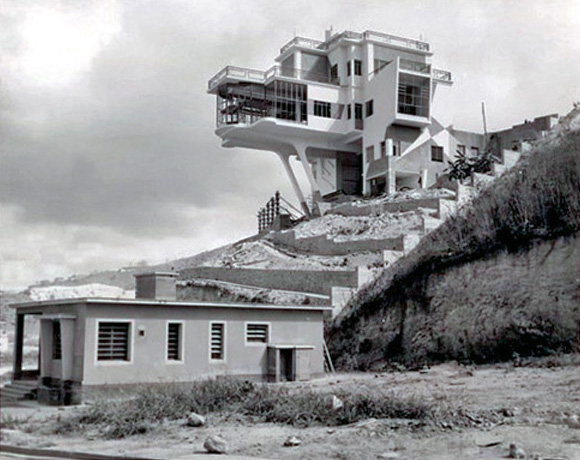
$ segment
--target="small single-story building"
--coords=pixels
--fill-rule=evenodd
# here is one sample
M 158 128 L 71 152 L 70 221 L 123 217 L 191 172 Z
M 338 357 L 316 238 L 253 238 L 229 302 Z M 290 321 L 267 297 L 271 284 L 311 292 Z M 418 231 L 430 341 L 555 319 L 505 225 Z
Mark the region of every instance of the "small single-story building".
M 14 365 L 14 380 L 38 379 L 38 401 L 56 404 L 79 403 L 82 388 L 107 385 L 147 383 L 186 382 L 209 376 L 226 375 L 271 381 L 290 380 L 305 380 L 324 373 L 323 315 L 332 308 L 317 306 L 289 306 L 254 304 L 229 304 L 176 301 L 175 273 L 150 273 L 137 276 L 136 299 L 87 298 L 43 301 L 15 304 L 16 318 Z M 22 372 L 24 325 L 26 315 L 33 315 L 40 320 L 39 369 L 35 372 Z

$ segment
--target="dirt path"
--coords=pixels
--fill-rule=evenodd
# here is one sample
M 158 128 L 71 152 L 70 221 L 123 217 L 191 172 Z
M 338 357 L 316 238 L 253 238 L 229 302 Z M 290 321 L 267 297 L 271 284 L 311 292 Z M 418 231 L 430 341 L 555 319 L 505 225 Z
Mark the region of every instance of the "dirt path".
M 186 428 L 181 421 L 166 423 L 154 433 L 119 441 L 103 440 L 95 433 L 83 438 L 49 434 L 55 418 L 77 409 L 38 408 L 24 409 L 3 409 L 2 442 L 7 444 L 168 459 L 185 459 L 202 452 L 203 441 L 209 434 L 218 434 L 227 439 L 230 453 L 243 456 L 277 459 L 326 459 L 359 460 L 389 458 L 408 459 L 498 459 L 507 457 L 509 444 L 514 443 L 525 450 L 529 458 L 560 459 L 580 459 L 580 372 L 578 365 L 552 368 L 515 368 L 511 365 L 492 366 L 470 369 L 452 364 L 444 364 L 425 371 L 378 374 L 339 374 L 307 383 L 288 384 L 294 390 L 305 388 L 326 392 L 341 389 L 360 392 L 385 392 L 389 394 L 411 394 L 439 405 L 442 409 L 451 409 L 474 414 L 475 426 L 465 427 L 452 424 L 411 429 L 405 420 L 368 420 L 351 425 L 338 427 L 314 427 L 302 429 L 288 426 L 250 422 L 246 419 L 213 415 L 208 416 L 208 426 L 201 428 Z M 288 436 L 297 436 L 303 442 L 297 447 L 282 447 Z M 499 423 L 476 418 L 488 412 L 501 415 Z

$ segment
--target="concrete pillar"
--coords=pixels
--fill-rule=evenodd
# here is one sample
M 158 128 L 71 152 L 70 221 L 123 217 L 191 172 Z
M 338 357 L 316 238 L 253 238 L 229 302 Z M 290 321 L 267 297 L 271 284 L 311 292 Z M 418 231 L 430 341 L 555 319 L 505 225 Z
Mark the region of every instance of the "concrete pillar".
M 301 208 L 305 215 L 309 218 L 311 217 L 311 213 L 305 198 L 297 180 L 293 170 L 289 162 L 289 155 L 277 152 L 277 153 L 281 160 L 289 177 L 295 193 L 300 203 Z
M 60 319 L 61 337 L 62 362 L 61 366 L 61 380 L 64 381 L 73 379 L 73 367 L 74 345 L 74 330 L 75 320 L 71 318 Z
M 421 188 L 423 189 L 427 188 L 428 184 L 427 185 L 428 177 L 428 171 L 426 168 L 421 170 L 421 182 L 420 180 Z
M 396 182 L 395 161 L 395 157 L 391 155 L 386 157 L 387 161 L 387 170 L 385 180 L 386 178 L 386 185 L 385 190 L 387 194 L 391 194 L 396 192 Z
M 367 42 L 365 48 L 365 61 L 363 64 L 363 69 L 366 73 L 365 78 L 368 82 L 373 76 L 374 70 L 374 45 Z
M 40 365 L 39 369 L 40 373 L 40 377 L 52 377 L 52 336 L 53 338 L 52 330 L 53 324 L 52 320 L 41 318 L 40 325 Z
M 13 371 L 13 380 L 19 380 L 22 375 L 23 349 L 24 326 L 24 322 L 25 314 L 17 314 L 16 321 L 15 339 L 14 346 Z
M 320 190 L 313 173 L 311 165 L 307 157 L 306 152 L 306 146 L 302 144 L 297 144 L 293 147 L 295 147 L 296 151 L 305 171 L 306 175 L 311 187 L 312 196 L 314 201 L 320 201 L 322 197 Z
M 302 55 L 301 51 L 295 51 L 294 54 L 294 62 L 295 74 L 295 78 L 303 78 L 301 74 L 302 66 Z
M 393 141 L 391 138 L 387 138 L 386 141 L 386 157 L 393 156 Z

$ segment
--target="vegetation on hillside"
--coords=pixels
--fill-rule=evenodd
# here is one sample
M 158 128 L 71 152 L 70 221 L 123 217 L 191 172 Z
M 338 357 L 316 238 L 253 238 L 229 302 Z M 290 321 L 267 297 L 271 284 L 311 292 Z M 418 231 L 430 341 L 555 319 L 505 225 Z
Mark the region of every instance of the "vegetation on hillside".
M 328 332 L 331 352 L 340 365 L 364 368 L 369 364 L 361 366 L 357 356 L 371 354 L 375 348 L 381 347 L 380 359 L 399 360 L 409 362 L 417 359 L 404 344 L 405 338 L 403 329 L 409 306 L 424 311 L 427 316 L 432 315 L 428 288 L 430 278 L 444 274 L 451 269 L 473 261 L 487 259 L 503 252 L 516 253 L 527 250 L 537 242 L 577 235 L 580 228 L 580 104 L 576 104 L 573 111 L 561 120 L 560 125 L 545 139 L 541 141 L 509 171 L 480 193 L 470 206 L 464 207 L 435 231 L 425 237 L 412 253 L 387 270 L 373 283 L 359 293 L 350 303 Z M 577 347 L 579 342 L 577 321 L 571 327 L 566 314 L 565 333 L 556 344 L 548 343 L 555 330 L 560 330 L 557 313 L 543 319 L 540 314 L 530 327 L 546 340 L 547 346 L 529 348 L 517 331 L 516 319 L 507 317 L 503 319 L 508 327 L 516 328 L 507 346 L 503 338 L 504 332 L 488 335 L 486 344 L 475 337 L 458 344 L 457 348 L 464 348 L 455 356 L 427 356 L 432 359 L 450 359 L 462 357 L 467 360 L 486 361 L 501 360 L 524 353 L 547 353 L 556 348 Z M 401 327 L 397 335 L 389 340 L 379 336 L 369 337 L 363 328 L 376 326 L 378 314 L 382 315 L 381 321 L 397 323 Z M 495 309 L 503 306 L 502 293 L 498 291 Z M 480 347 L 486 348 L 486 353 L 480 353 Z M 476 283 L 476 278 L 464 282 Z M 509 303 L 502 307 L 509 311 Z M 429 340 L 442 340 L 440 336 Z M 466 332 L 476 335 L 477 331 Z

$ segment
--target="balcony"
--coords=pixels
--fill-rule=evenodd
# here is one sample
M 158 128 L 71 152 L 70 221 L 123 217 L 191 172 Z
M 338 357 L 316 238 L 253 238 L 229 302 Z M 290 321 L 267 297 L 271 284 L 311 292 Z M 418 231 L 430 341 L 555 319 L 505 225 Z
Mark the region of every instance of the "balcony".
M 449 85 L 453 83 L 452 79 L 452 75 L 451 72 L 434 68 L 433 71 L 433 80 L 434 80 L 440 83 L 449 84 Z
M 401 70 L 414 72 L 429 75 L 431 74 L 431 66 L 430 64 L 413 61 L 408 60 L 400 59 L 399 64 L 399 69 Z
M 305 48 L 315 50 L 327 50 L 334 44 L 342 39 L 367 40 L 398 47 L 429 53 L 429 44 L 421 41 L 373 31 L 367 31 L 360 33 L 349 31 L 344 31 L 335 35 L 329 40 L 325 42 L 302 37 L 295 37 L 280 49 L 281 56 L 294 47 Z
M 276 77 L 281 77 L 315 82 L 339 86 L 339 81 L 335 78 L 331 78 L 330 74 L 325 74 L 294 68 L 281 67 L 277 64 L 266 71 L 262 71 L 251 69 L 231 66 L 227 66 L 210 79 L 208 83 L 208 93 L 214 89 L 222 82 L 227 79 L 265 84 L 267 82 Z

